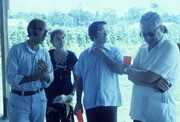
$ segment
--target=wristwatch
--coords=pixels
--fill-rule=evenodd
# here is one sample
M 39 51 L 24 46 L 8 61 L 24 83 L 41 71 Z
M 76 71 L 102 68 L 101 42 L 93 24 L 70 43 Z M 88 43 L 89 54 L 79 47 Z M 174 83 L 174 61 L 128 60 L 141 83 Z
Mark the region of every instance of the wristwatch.
M 127 74 L 127 71 L 128 67 L 127 67 L 124 69 L 124 73 Z

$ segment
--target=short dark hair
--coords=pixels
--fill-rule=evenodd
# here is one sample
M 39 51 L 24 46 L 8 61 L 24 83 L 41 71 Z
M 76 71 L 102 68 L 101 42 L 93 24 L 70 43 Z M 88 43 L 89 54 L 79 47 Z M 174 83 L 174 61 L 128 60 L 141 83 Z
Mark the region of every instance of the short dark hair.
M 93 41 L 94 39 L 95 36 L 96 38 L 98 26 L 100 25 L 104 25 L 107 23 L 104 21 L 96 21 L 94 22 L 89 26 L 88 30 L 88 34 L 91 40 Z
M 45 25 L 46 25 L 45 21 L 44 21 L 40 19 L 34 19 L 30 21 L 27 28 L 28 36 L 29 38 L 31 36 L 30 31 L 30 29 L 36 27 L 37 24 L 41 23 Z
M 63 35 L 66 36 L 65 30 L 64 32 L 62 29 L 56 29 L 58 30 L 53 30 L 50 34 L 50 41 L 53 45 L 53 39 L 54 35 L 58 33 Z

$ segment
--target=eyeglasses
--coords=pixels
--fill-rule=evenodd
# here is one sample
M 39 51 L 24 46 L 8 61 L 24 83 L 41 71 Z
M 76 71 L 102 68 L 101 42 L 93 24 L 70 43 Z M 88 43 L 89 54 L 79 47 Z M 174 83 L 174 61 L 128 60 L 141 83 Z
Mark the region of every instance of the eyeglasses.
M 33 28 L 34 30 L 38 30 L 42 32 L 43 33 L 47 33 L 49 31 L 47 29 L 37 28 Z
M 107 34 L 108 33 L 107 30 L 98 30 L 97 33 L 102 34 Z
M 157 31 L 160 27 L 159 25 L 155 30 L 154 32 L 144 33 L 140 32 L 140 36 L 147 37 L 145 36 L 154 37 L 155 36 Z

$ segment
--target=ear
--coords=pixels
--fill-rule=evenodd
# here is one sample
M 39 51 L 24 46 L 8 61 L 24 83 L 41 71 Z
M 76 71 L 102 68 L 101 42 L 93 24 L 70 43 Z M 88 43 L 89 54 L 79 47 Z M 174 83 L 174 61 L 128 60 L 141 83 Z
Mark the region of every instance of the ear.
M 165 27 L 162 25 L 160 25 L 160 28 L 161 32 L 165 33 L 164 32 Z

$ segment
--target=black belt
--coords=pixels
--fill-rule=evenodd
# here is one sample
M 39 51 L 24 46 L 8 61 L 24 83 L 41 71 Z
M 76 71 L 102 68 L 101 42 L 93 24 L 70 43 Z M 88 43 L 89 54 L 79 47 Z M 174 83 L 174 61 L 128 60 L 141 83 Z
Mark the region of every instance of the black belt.
M 42 88 L 38 89 L 40 90 L 32 91 L 20 91 L 12 89 L 11 88 L 11 92 L 19 95 L 21 96 L 25 95 L 23 96 L 28 96 L 33 95 L 42 91 L 44 89 Z

